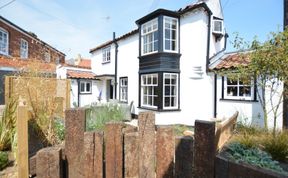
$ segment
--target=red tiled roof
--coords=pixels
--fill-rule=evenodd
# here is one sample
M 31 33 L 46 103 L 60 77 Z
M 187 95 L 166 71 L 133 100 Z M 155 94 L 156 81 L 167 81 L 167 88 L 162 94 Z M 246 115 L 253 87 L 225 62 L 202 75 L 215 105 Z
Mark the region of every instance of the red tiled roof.
M 232 54 L 227 54 L 223 56 L 222 60 L 214 69 L 218 70 L 223 69 L 227 69 L 236 68 L 240 66 L 246 66 L 248 65 L 250 61 L 249 56 L 247 53 L 230 53 Z
M 66 67 L 81 68 L 84 69 L 91 69 L 91 67 L 82 66 L 69 64 L 65 63 L 64 64 L 61 64 L 61 66 Z
M 67 78 L 77 78 L 81 79 L 79 78 L 84 79 L 95 79 L 95 75 L 96 76 L 93 72 L 86 71 L 72 70 L 67 70 Z
M 89 59 L 81 59 L 80 64 L 79 62 L 78 67 L 90 68 L 91 70 L 91 60 Z
M 23 59 L 12 57 L 0 56 L 0 67 L 8 67 L 13 68 L 16 70 L 25 70 L 29 69 L 33 70 L 37 70 L 40 72 L 50 72 L 55 73 L 56 71 L 56 64 L 52 63 L 45 63 L 38 60 L 32 59 Z

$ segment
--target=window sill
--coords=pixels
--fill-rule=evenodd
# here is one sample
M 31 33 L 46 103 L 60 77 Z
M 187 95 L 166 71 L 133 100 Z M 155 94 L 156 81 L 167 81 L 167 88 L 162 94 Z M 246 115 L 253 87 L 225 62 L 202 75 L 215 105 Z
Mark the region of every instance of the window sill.
M 234 102 L 232 101 L 236 102 L 234 101 L 239 102 L 243 102 L 254 103 L 258 102 L 258 100 L 254 100 L 242 99 L 229 99 L 221 98 L 220 101 L 229 101 Z
M 102 62 L 102 64 L 108 64 L 112 61 L 108 61 L 106 62 Z
M 182 110 L 180 109 L 164 109 L 150 108 L 142 106 L 139 106 L 141 107 L 137 107 L 140 109 L 153 111 L 158 112 L 177 112 L 178 110 L 178 112 Z
M 91 95 L 92 93 L 93 92 L 85 93 L 81 93 L 81 92 L 78 94 L 85 95 Z

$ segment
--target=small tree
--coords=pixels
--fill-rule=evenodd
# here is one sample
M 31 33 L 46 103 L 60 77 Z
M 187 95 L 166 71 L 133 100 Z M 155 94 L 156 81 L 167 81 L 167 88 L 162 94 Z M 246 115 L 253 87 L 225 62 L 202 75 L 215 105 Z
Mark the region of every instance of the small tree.
M 264 125 L 265 129 L 268 129 L 268 114 L 272 113 L 273 117 L 273 131 L 275 134 L 276 128 L 276 123 L 278 115 L 280 114 L 279 111 L 280 106 L 283 101 L 283 95 L 285 94 L 283 88 L 283 82 L 286 82 L 288 79 L 288 30 L 286 29 L 285 31 L 276 33 L 272 32 L 264 43 L 259 42 L 256 38 L 250 43 L 243 42 L 243 39 L 236 36 L 234 43 L 235 47 L 242 50 L 245 49 L 250 51 L 243 54 L 243 58 L 247 58 L 251 61 L 245 65 L 241 65 L 237 67 L 236 71 L 238 75 L 244 78 L 255 76 L 256 82 L 255 80 L 257 94 L 258 98 L 263 110 L 264 114 Z M 235 74 L 235 70 L 232 71 L 226 71 L 227 75 Z

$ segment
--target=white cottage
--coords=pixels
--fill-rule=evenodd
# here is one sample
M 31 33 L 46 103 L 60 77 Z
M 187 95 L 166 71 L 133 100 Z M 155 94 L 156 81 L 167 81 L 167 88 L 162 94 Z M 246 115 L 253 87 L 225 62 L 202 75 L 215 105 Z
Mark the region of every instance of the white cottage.
M 136 21 L 138 28 L 118 38 L 116 38 L 90 50 L 92 57 L 92 70 L 101 81 L 103 83 L 99 87 L 102 92 L 103 102 L 113 99 L 117 99 L 121 102 L 125 102 L 129 104 L 133 101 L 136 116 L 141 111 L 156 111 L 156 124 L 171 124 L 180 123 L 194 125 L 195 119 L 209 119 L 214 117 L 215 113 L 213 88 L 214 82 L 214 74 L 208 73 L 209 59 L 214 55 L 224 50 L 226 41 L 223 16 L 220 1 L 216 0 L 210 0 L 208 1 L 200 1 L 177 11 L 172 11 L 164 9 L 159 9 L 151 13 Z
M 218 116 L 230 115 L 240 107 L 244 111 L 240 113 L 250 116 L 260 113 L 263 114 L 257 103 L 257 99 L 253 99 L 254 104 L 235 98 L 228 101 L 227 95 L 225 95 L 225 78 L 215 75 L 211 69 L 222 60 L 226 46 L 226 40 L 228 36 L 225 31 L 223 14 L 220 2 L 220 0 L 199 0 L 199 1 L 177 11 L 172 11 L 164 9 L 159 9 L 137 20 L 138 29 L 132 31 L 115 39 L 115 33 L 112 40 L 96 47 L 90 50 L 92 57 L 92 70 L 100 81 L 98 88 L 102 93 L 103 102 L 107 102 L 111 99 L 116 99 L 121 102 L 129 104 L 133 103 L 135 116 L 142 111 L 154 111 L 156 115 L 156 124 L 160 125 L 173 124 L 183 124 L 194 125 L 195 119 L 209 120 Z M 251 102 L 251 97 L 245 98 Z

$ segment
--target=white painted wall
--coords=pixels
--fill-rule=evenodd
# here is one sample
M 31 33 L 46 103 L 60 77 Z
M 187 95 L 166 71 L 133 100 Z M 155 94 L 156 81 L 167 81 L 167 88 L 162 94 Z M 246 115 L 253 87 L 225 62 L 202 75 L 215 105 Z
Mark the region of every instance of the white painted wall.
M 111 44 L 111 49 L 110 53 L 111 57 L 111 61 L 108 63 L 103 63 L 102 56 L 102 51 L 101 49 L 96 51 L 92 53 L 91 58 L 91 67 L 93 72 L 97 75 L 104 75 L 108 74 L 113 75 L 115 72 L 115 45 L 113 44 Z
M 120 77 L 128 77 L 128 103 L 129 105 L 132 101 L 134 104 L 135 112 L 138 113 L 138 93 L 139 85 L 138 81 L 139 61 L 138 57 L 139 55 L 139 46 L 138 48 L 139 42 L 139 35 L 138 33 L 126 39 L 122 40 L 121 39 L 118 43 L 119 46 L 118 51 L 118 75 L 117 96 L 118 100 L 120 95 L 119 90 L 119 85 Z

